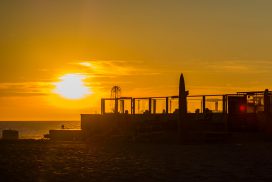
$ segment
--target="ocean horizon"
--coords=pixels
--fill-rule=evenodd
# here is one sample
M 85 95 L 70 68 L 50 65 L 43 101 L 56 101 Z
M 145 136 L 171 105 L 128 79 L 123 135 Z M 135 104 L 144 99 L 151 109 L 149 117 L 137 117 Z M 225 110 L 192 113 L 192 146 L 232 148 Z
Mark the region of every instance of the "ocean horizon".
M 0 121 L 0 136 L 2 139 L 2 131 L 7 129 L 18 130 L 19 132 L 19 138 L 22 139 L 40 139 L 44 138 L 44 134 L 48 134 L 49 130 L 54 129 L 61 129 L 61 126 L 64 125 L 65 129 L 80 129 L 81 127 L 80 121 Z

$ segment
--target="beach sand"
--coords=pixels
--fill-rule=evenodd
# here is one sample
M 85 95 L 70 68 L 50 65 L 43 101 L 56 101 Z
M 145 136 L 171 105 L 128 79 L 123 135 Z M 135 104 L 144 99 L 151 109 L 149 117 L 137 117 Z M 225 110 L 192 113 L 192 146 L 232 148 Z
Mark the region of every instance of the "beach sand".
M 272 181 L 272 142 L 256 142 L 241 144 L 237 143 L 221 144 L 203 144 L 187 145 L 165 144 L 135 143 L 118 143 L 88 144 L 77 142 L 54 142 L 38 140 L 38 141 L 25 140 L 12 142 L 0 141 L 0 181 Z

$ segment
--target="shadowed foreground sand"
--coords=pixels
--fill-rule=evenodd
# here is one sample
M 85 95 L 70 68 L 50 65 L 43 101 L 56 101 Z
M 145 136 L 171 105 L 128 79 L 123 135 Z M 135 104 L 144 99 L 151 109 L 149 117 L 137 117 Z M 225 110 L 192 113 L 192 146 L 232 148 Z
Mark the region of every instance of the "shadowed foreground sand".
M 272 181 L 272 143 L 268 142 L 240 144 L 213 144 L 191 145 L 143 144 L 106 144 L 100 145 L 94 144 L 88 147 L 83 143 L 54 143 L 47 141 L 26 141 L 8 142 L 0 141 L 0 175 L 1 181 L 141 181 L 213 181 Z

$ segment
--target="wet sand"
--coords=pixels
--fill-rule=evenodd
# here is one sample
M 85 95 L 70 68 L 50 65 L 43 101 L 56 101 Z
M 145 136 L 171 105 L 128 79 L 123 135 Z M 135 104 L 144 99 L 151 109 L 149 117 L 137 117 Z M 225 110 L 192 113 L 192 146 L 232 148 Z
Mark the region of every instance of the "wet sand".
M 117 143 L 89 144 L 73 142 L 57 142 L 57 143 L 46 141 L 26 141 L 8 142 L 0 141 L 0 181 L 272 181 L 272 142 L 255 142 L 243 144 L 204 144 L 186 145 L 164 144 L 136 143 Z

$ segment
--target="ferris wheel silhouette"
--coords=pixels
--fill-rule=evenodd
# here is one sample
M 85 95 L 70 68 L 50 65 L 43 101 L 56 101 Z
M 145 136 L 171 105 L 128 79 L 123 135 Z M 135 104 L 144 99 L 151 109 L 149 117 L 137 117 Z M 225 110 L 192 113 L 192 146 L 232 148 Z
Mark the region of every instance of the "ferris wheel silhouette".
M 114 104 L 112 101 L 111 106 L 112 110 L 114 113 L 118 113 L 118 98 L 122 97 L 121 96 L 121 88 L 118 86 L 113 86 L 111 90 L 111 98 L 114 99 Z
M 113 86 L 111 90 L 111 98 L 117 99 L 117 98 L 121 97 L 121 88 L 118 86 Z

